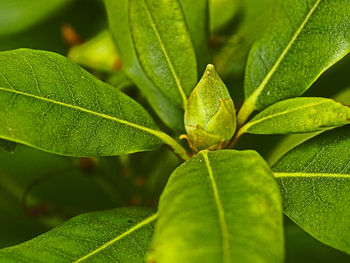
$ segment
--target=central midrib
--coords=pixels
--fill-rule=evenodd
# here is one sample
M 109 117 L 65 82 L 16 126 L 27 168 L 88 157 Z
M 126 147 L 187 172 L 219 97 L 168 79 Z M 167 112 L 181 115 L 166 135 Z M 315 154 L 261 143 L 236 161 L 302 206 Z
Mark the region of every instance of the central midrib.
M 28 93 L 22 92 L 17 90 L 0 87 L 0 92 L 1 90 L 3 91 L 20 95 L 33 98 L 39 100 L 59 105 L 73 109 L 80 111 L 103 118 L 118 122 L 122 124 L 127 125 L 140 130 L 145 131 L 155 136 L 159 137 L 159 131 L 155 130 L 124 120 L 115 117 L 102 113 L 97 112 L 78 106 L 58 101 L 35 95 Z
M 328 173 L 321 173 L 303 172 L 274 172 L 275 179 L 276 178 L 281 178 L 294 177 L 301 178 L 299 177 L 310 178 L 320 177 L 325 178 L 349 178 L 350 180 L 350 174 L 346 174 Z
M 321 0 L 317 0 L 310 10 L 307 14 L 305 18 L 290 40 L 285 48 L 274 64 L 271 69 L 257 88 L 250 97 L 250 100 L 254 102 L 254 104 L 257 99 L 257 98 L 262 91 L 265 87 L 273 75 L 276 71 L 278 67 L 298 37 L 307 23 L 319 4 L 320 4 Z
M 113 239 L 100 246 L 96 249 L 74 261 L 74 263 L 78 263 L 83 261 L 87 259 L 105 249 L 119 240 L 135 231 L 140 228 L 152 222 L 157 218 L 158 214 L 156 213 L 135 225 L 128 230 L 123 233 L 119 235 Z
M 150 21 L 151 26 L 155 34 L 165 58 L 173 76 L 177 86 L 179 92 L 183 101 L 184 107 L 186 107 L 187 103 L 187 97 L 182 86 L 180 81 L 177 75 L 171 60 L 169 56 L 161 38 L 158 32 L 158 30 L 148 6 L 145 0 L 143 0 L 145 6 L 145 10 Z
M 202 153 L 205 161 L 213 191 L 215 202 L 217 207 L 220 224 L 220 226 L 222 234 L 222 239 L 223 259 L 223 263 L 227 263 L 231 262 L 230 257 L 230 252 L 229 235 L 228 228 L 223 207 L 219 194 L 215 179 L 213 173 L 208 156 L 207 152 L 205 151 Z
M 313 107 L 324 103 L 328 103 L 330 102 L 328 99 L 327 101 L 323 101 L 315 103 L 313 103 L 301 106 L 300 107 L 273 114 L 267 116 L 262 118 L 255 121 L 248 122 L 243 128 L 242 126 L 242 130 L 244 130 L 248 131 L 248 129 L 256 124 L 273 118 L 276 117 L 286 114 L 311 107 Z

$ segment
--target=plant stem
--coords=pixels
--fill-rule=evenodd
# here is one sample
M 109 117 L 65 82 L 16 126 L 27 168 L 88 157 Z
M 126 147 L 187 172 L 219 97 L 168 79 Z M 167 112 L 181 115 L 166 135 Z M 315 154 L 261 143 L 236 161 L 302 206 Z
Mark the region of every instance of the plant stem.
M 238 130 L 238 131 L 230 142 L 228 146 L 229 149 L 232 149 L 237 143 L 240 139 L 241 137 L 244 133 L 245 132 L 241 129 Z
M 249 97 L 243 104 L 238 114 L 237 119 L 237 128 L 239 128 L 243 126 L 243 125 L 254 111 L 255 109 L 252 103 L 251 104 L 251 100 Z
M 186 161 L 190 159 L 190 154 L 186 151 L 184 147 L 183 147 L 173 138 L 167 134 L 163 132 L 159 131 L 157 131 L 156 134 L 157 137 L 161 139 L 164 143 L 168 145 L 178 157 L 184 161 Z

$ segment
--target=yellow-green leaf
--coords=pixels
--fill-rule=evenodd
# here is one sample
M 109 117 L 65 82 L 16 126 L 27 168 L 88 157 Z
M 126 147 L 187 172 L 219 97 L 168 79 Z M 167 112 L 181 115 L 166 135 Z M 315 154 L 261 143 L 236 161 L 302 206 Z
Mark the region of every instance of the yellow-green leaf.
M 263 134 L 279 134 L 302 133 L 314 132 L 332 128 L 350 123 L 350 108 L 330 99 L 320 98 L 294 98 L 279 102 L 267 108 L 257 115 L 241 129 L 240 133 Z
M 203 151 L 193 158 L 176 169 L 171 176 L 160 200 L 158 216 L 151 248 L 149 252 L 148 262 L 185 263 L 239 262 L 260 263 L 283 262 L 283 230 L 280 194 L 278 188 L 271 171 L 265 162 L 256 152 L 248 151 L 241 152 L 230 150 L 222 150 L 213 152 Z

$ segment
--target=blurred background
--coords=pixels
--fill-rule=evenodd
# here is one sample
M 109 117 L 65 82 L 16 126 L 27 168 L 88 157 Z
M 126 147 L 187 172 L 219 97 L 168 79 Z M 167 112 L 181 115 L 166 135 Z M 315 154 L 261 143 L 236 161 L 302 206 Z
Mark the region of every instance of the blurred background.
M 139 153 L 126 156 L 95 158 L 73 158 L 59 156 L 43 152 L 20 145 L 14 148 L 10 143 L 6 151 L 0 149 L 0 248 L 14 245 L 25 241 L 45 232 L 72 217 L 85 212 L 108 209 L 125 206 L 145 206 L 156 207 L 160 195 L 170 174 L 180 162 L 168 149 L 162 148 L 153 152 Z M 123 68 L 109 31 L 103 0 L 0 0 L 0 51 L 21 48 L 28 48 L 52 51 L 68 57 L 85 68 L 98 78 L 121 90 L 145 106 L 164 130 L 170 132 L 159 120 L 135 86 L 123 72 Z M 263 34 L 266 27 L 273 18 L 273 8 L 277 0 L 209 0 L 210 15 L 208 44 L 211 50 L 211 60 L 230 91 L 238 109 L 243 100 L 244 70 L 247 56 L 252 44 Z M 285 217 L 286 255 L 286 262 L 350 262 L 350 256 L 324 245 L 310 236 Z M 307 92 L 304 96 L 321 96 L 334 98 L 350 106 L 350 79 L 348 74 L 350 69 L 350 57 L 347 56 L 324 74 Z M 271 164 L 292 147 L 313 135 L 273 136 L 256 136 L 248 135 L 239 143 L 238 148 L 256 150 Z

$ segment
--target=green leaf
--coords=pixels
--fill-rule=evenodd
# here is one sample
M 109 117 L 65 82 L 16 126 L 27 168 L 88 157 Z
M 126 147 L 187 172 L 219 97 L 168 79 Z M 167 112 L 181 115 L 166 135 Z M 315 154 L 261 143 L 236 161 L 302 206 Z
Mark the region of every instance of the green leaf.
M 206 65 L 210 63 L 209 38 L 209 27 L 208 23 L 209 19 L 208 0 L 195 0 L 197 1 L 189 0 L 179 0 L 182 6 L 187 25 L 190 33 L 193 44 L 195 50 L 197 61 L 198 75 L 202 74 L 206 67 Z
M 29 1 L 25 0 L 1 0 L 0 3 L 1 16 L 0 17 L 0 35 L 7 35 L 19 32 L 34 25 L 48 17 L 60 9 L 65 5 L 73 0 L 51 0 L 43 4 L 42 0 L 33 0 Z
M 140 105 L 116 89 L 96 79 L 84 70 L 64 57 L 50 52 L 22 49 L 8 52 L 0 52 L 0 124 L 0 138 L 21 143 L 47 151 L 59 154 L 77 156 L 91 156 L 114 155 L 154 149 L 159 146 L 160 141 L 157 137 L 162 134 L 157 128 L 150 116 Z
M 15 154 L 11 155 L 0 151 L 0 229 L 1 236 L 0 241 L 0 248 L 10 246 L 21 243 L 47 231 L 73 216 L 92 211 L 109 209 L 125 205 L 135 191 L 139 192 L 139 189 L 133 189 L 133 180 L 123 178 L 120 165 L 116 158 L 70 158 L 48 153 L 21 145 L 17 145 Z M 147 152 L 147 155 L 157 153 L 157 151 Z
M 289 224 L 285 226 L 285 239 L 286 259 L 286 263 L 311 263 L 309 262 L 326 263 L 334 262 L 339 263 L 349 263 L 350 256 L 345 253 L 335 249 L 323 244 L 312 237 L 295 224 Z
M 95 36 L 86 42 L 82 44 L 73 47 L 69 50 L 68 57 L 75 62 L 79 64 L 95 70 L 110 72 L 118 71 L 120 66 L 118 63 L 120 63 L 120 59 L 115 47 L 111 34 L 107 30 L 103 30 Z
M 146 74 L 159 89 L 174 103 L 180 107 L 184 108 L 187 102 L 187 98 L 197 82 L 197 65 L 195 53 L 191 38 L 180 3 L 176 0 L 166 0 L 162 1 L 154 0 L 129 0 L 129 17 L 131 32 L 139 60 Z
M 0 250 L 0 262 L 35 262 L 39 263 L 58 262 L 143 262 L 145 253 L 149 246 L 153 230 L 152 224 L 156 217 L 150 210 L 138 208 L 122 208 L 113 210 L 89 213 L 75 217 L 62 225 L 36 238 L 16 246 Z
M 284 211 L 288 216 L 306 231 L 316 238 L 325 243 L 340 250 L 350 253 L 350 224 L 349 220 L 350 214 L 350 154 L 349 150 L 350 142 L 349 131 L 350 133 L 350 127 L 347 126 L 326 132 L 298 146 L 289 152 L 278 161 L 273 168 L 277 180 L 281 187 Z
M 242 1 L 232 0 L 209 0 L 210 20 L 210 30 L 213 34 L 214 33 L 219 30 L 228 25 L 233 19 L 238 12 Z
M 105 0 L 109 23 L 109 26 L 123 64 L 123 68 L 125 71 L 142 92 L 145 96 L 155 111 L 165 123 L 167 125 L 175 131 L 184 131 L 183 116 L 183 110 L 182 110 L 170 101 L 170 99 L 157 88 L 148 78 L 141 67 L 136 54 L 134 44 L 132 40 L 129 24 L 128 11 L 128 0 Z
M 263 134 L 278 134 L 301 133 L 314 132 L 328 129 L 347 124 L 350 122 L 350 108 L 330 99 L 320 98 L 293 98 L 276 103 L 266 109 L 257 115 L 241 129 L 240 133 Z
M 279 190 L 268 166 L 256 152 L 249 151 L 241 152 L 230 150 L 222 150 L 213 152 L 203 151 L 176 169 L 171 176 L 160 200 L 157 222 L 151 247 L 148 258 L 149 262 L 180 262 L 184 263 L 207 262 L 283 262 L 283 235 L 281 205 Z
M 300 144 L 321 133 L 325 131 L 326 130 L 322 130 L 322 131 L 304 134 L 292 134 L 284 136 L 278 143 L 271 151 L 269 155 L 266 158 L 268 162 L 271 166 L 277 162 L 282 156 L 295 147 Z M 350 105 L 350 88 L 346 88 L 335 96 L 334 95 L 333 99 L 341 103 L 346 105 Z
M 267 26 L 273 21 L 273 11 L 277 1 L 281 0 L 262 0 L 258 1 L 254 0 L 243 0 L 240 5 L 240 11 L 237 17 L 241 18 L 237 28 L 232 36 L 227 40 L 214 58 L 214 63 L 220 75 L 224 77 L 231 77 L 234 75 L 242 76 L 246 63 L 249 51 L 252 45 L 258 40 L 259 40 L 266 30 Z M 232 0 L 212 0 L 218 2 L 226 2 L 230 1 L 235 3 L 231 3 L 231 8 L 240 1 Z
M 348 17 L 350 10 L 350 2 L 342 0 L 294 0 L 280 2 L 275 21 L 267 31 L 263 38 L 254 45 L 250 53 L 246 70 L 245 87 L 246 102 L 242 109 L 240 120 L 240 124 L 256 109 L 260 110 L 280 100 L 298 96 L 308 89 L 313 82 L 326 70 L 349 52 L 350 48 L 350 28 L 348 24 Z
M 1 139 L 0 140 L 0 149 L 2 149 L 9 152 L 13 153 L 16 147 L 16 143 L 9 141 Z

